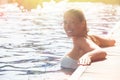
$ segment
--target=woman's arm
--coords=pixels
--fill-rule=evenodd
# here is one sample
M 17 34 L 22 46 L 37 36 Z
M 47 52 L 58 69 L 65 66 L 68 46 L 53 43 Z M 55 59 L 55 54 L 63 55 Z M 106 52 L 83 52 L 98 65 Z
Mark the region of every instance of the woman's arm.
M 81 42 L 80 48 L 84 51 L 84 55 L 78 60 L 80 60 L 80 64 L 83 65 L 87 65 L 91 64 L 91 62 L 105 59 L 105 58 L 107 54 L 104 50 L 97 45 L 91 40 L 87 39 L 85 39 L 81 40 L 80 44 Z
M 107 38 L 94 35 L 89 36 L 92 38 L 90 39 L 94 39 L 92 40 L 98 42 L 100 47 L 108 47 L 116 45 L 115 44 L 115 40 L 110 38 L 105 37 Z
M 105 58 L 107 54 L 106 52 L 101 49 L 95 49 L 91 51 L 86 53 L 86 56 L 87 54 L 90 58 L 92 62 L 95 61 L 101 60 L 105 59 Z
M 101 49 L 97 49 L 93 50 L 84 54 L 80 59 L 79 62 L 80 60 L 80 65 L 90 65 L 91 63 L 92 62 L 101 60 L 105 59 L 106 55 L 107 55 L 107 53 Z

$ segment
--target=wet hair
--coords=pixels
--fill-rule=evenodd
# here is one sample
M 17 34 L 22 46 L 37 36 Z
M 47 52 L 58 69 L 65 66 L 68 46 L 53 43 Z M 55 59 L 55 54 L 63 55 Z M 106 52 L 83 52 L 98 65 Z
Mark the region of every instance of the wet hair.
M 87 29 L 86 19 L 83 12 L 81 10 L 77 9 L 70 9 L 64 13 L 64 15 L 69 14 L 73 15 L 78 18 L 79 18 L 80 22 L 85 21 L 84 32 L 83 32 L 85 37 L 86 35 L 87 37 L 88 27 Z
M 67 14 L 71 14 L 79 18 L 81 20 L 79 21 L 83 21 L 86 20 L 84 15 L 82 11 L 78 9 L 70 9 L 64 13 Z

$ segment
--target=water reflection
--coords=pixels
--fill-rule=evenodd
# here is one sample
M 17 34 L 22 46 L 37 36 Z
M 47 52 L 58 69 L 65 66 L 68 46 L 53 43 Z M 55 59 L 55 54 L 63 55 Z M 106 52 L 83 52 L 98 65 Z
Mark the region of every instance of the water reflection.
M 120 20 L 120 7 L 118 6 L 107 5 L 100 3 L 65 3 L 67 4 L 62 7 L 61 8 L 59 3 L 59 5 L 54 5 L 53 7 L 49 7 L 47 4 L 43 9 L 38 10 L 38 9 L 28 12 L 23 13 L 17 8 L 16 4 L 9 4 L 1 6 L 0 5 L 0 9 L 4 14 L 4 16 L 0 17 L 0 79 L 3 80 L 9 80 L 7 79 L 14 80 L 22 80 L 20 79 L 26 80 L 30 79 L 31 80 L 30 75 L 35 76 L 33 75 L 39 76 L 39 79 L 43 80 L 42 78 L 46 76 L 42 73 L 49 73 L 61 70 L 59 65 L 60 59 L 65 53 L 69 51 L 72 46 L 71 41 L 65 34 L 65 33 L 61 24 L 63 11 L 67 9 L 67 8 L 74 7 L 82 8 L 85 13 L 86 17 L 88 21 L 88 25 L 90 30 L 90 34 L 107 35 L 109 30 L 110 30 L 117 21 Z M 12 75 L 16 75 L 13 78 Z

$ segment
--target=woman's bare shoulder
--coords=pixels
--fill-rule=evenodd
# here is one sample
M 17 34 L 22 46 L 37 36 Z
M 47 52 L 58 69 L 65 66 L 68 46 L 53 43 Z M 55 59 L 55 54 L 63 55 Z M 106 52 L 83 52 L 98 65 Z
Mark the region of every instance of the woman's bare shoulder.
M 80 43 L 79 41 L 80 45 L 79 43 L 80 48 L 86 51 L 95 50 L 93 49 L 101 48 L 90 39 L 86 38 L 80 38 Z

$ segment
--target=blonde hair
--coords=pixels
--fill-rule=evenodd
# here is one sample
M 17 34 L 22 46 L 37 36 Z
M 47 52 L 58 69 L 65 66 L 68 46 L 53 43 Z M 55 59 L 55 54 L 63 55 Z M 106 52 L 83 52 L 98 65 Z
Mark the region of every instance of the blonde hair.
M 68 13 L 73 15 L 79 18 L 80 20 L 81 21 L 86 20 L 84 15 L 82 11 L 78 9 L 69 9 L 69 10 L 64 13 L 64 14 L 68 14 Z
M 77 17 L 78 19 L 79 17 L 80 22 L 85 21 L 84 32 L 84 36 L 87 36 L 88 29 L 87 26 L 86 19 L 83 12 L 79 9 L 71 9 L 67 10 L 64 14 L 64 15 L 67 14 L 71 14 Z

